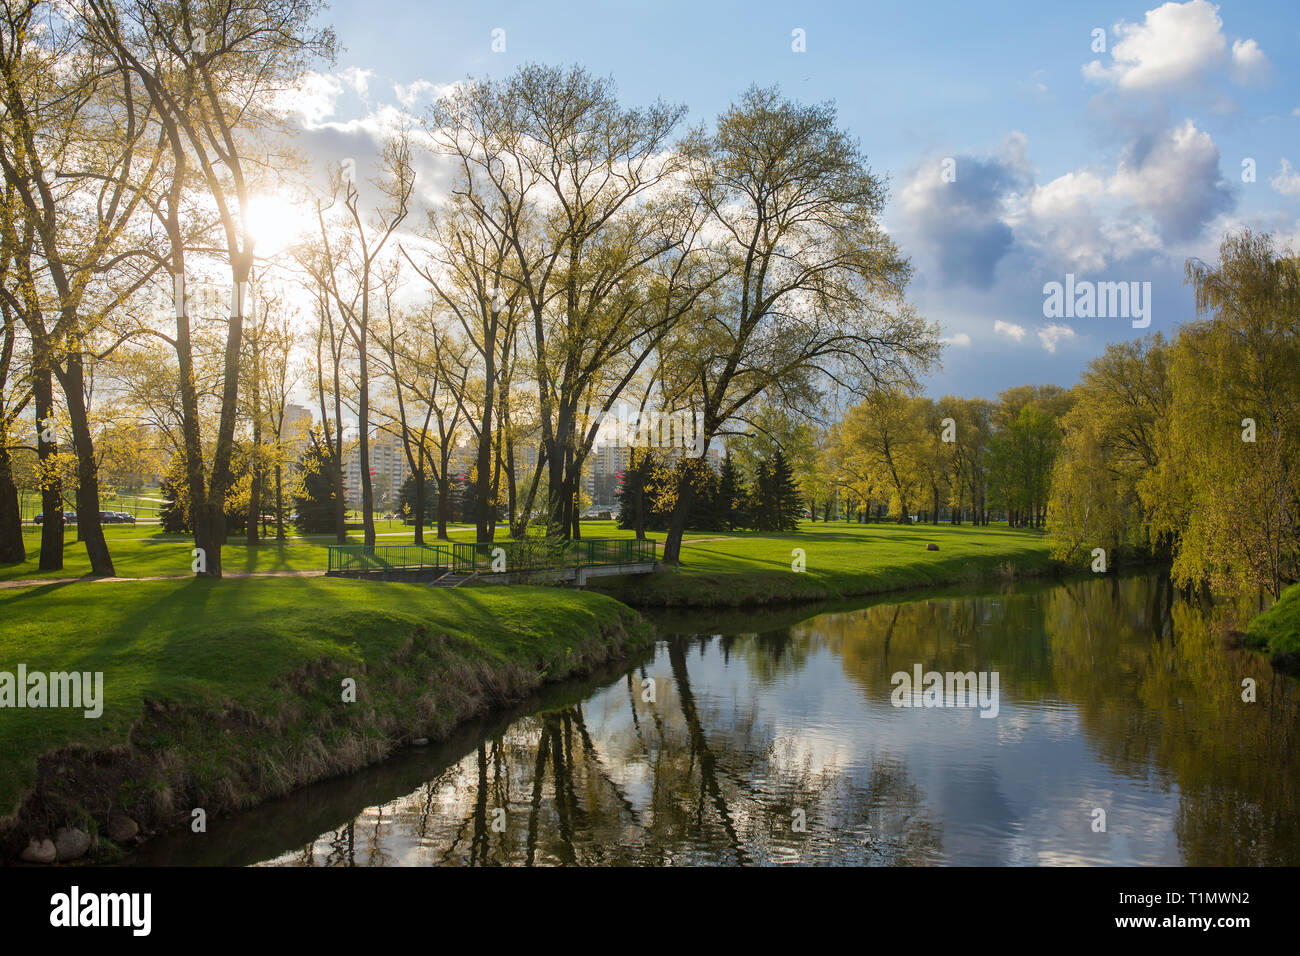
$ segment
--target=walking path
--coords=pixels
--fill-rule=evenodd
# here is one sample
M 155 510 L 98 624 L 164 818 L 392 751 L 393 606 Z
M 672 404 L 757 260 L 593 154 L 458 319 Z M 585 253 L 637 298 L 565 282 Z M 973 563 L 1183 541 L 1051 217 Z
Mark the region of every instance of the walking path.
M 173 580 L 193 576 L 184 574 L 136 577 L 97 577 L 89 575 L 77 577 L 23 579 L 0 582 L 0 590 L 60 584 L 80 583 L 129 582 Z M 224 578 L 279 577 L 309 577 L 324 576 L 326 572 L 322 570 L 280 570 L 259 572 L 223 572 Z

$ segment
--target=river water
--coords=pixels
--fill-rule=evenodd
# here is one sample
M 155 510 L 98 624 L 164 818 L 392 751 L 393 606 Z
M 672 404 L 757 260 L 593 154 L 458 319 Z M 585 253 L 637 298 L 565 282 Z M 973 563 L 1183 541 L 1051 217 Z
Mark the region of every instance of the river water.
M 655 619 L 661 636 L 653 649 L 607 673 L 550 688 L 513 711 L 463 727 L 454 738 L 227 819 L 210 820 L 208 833 L 165 836 L 141 848 L 134 863 L 227 865 L 882 864 L 931 865 L 1123 864 L 1300 865 L 1296 743 L 1300 717 L 1294 680 L 1273 673 L 1264 656 L 1223 647 L 1207 622 L 1213 610 L 1185 602 L 1157 572 L 1127 576 L 892 596 L 865 606 L 676 615 Z M 922 696 L 929 672 L 983 675 L 986 697 L 963 700 L 959 690 Z M 905 695 L 900 676 L 920 667 L 922 686 Z M 1255 682 L 1255 701 L 1242 700 L 1247 678 Z

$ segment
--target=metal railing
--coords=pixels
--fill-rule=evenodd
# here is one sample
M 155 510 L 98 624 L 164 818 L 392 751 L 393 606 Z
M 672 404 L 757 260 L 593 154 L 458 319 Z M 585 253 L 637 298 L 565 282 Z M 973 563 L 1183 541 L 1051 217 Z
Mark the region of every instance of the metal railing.
M 421 545 L 328 545 L 328 573 L 438 570 L 443 569 L 456 573 L 491 573 L 500 570 L 510 573 L 647 563 L 656 561 L 657 543 L 649 540 L 617 539 L 556 540 L 539 538 L 490 542 L 443 542 Z

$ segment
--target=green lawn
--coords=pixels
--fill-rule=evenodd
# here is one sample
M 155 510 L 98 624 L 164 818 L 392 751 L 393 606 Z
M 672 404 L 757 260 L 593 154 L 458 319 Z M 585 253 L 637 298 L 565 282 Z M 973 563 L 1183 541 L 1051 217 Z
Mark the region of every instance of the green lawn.
M 155 525 L 105 525 L 104 529 L 117 575 L 121 577 L 190 576 L 193 544 L 191 537 L 169 535 Z M 233 572 L 324 570 L 326 563 L 326 547 L 335 542 L 332 535 L 299 536 L 287 528 L 288 540 L 281 545 L 272 539 L 251 548 L 240 538 L 232 538 L 223 550 L 224 569 Z M 0 566 L 0 581 L 8 580 L 77 577 L 91 573 L 84 545 L 76 541 L 76 529 L 68 528 L 65 532 L 64 569 L 59 572 L 38 571 L 40 527 L 24 528 L 24 541 L 28 556 L 24 563 Z M 398 521 L 376 523 L 380 543 L 408 543 L 413 540 L 413 531 Z M 456 539 L 474 538 L 473 526 L 458 525 L 449 530 Z M 361 532 L 349 533 L 350 542 L 362 543 Z
M 15 673 L 20 662 L 31 672 L 103 671 L 105 704 L 102 717 L 88 720 L 79 709 L 0 709 L 0 817 L 12 812 L 22 791 L 34 782 L 38 754 L 73 743 L 99 748 L 122 745 L 149 701 L 181 702 L 191 712 L 222 712 L 233 706 L 265 717 L 308 691 L 277 685 L 285 675 L 312 662 L 327 662 L 358 679 L 360 705 L 410 713 L 426 687 L 401 687 L 399 680 L 379 676 L 417 629 L 454 636 L 454 652 L 436 665 L 441 668 L 469 667 L 470 677 L 507 665 L 534 681 L 563 674 L 608 626 L 639 627 L 634 612 L 601 595 L 542 588 L 431 589 L 417 585 L 370 583 L 322 578 L 246 579 L 54 584 L 0 592 L 0 671 Z M 190 760 L 211 762 L 208 772 L 219 774 L 224 766 L 209 742 L 184 748 Z M 338 677 L 325 682 L 324 707 L 338 709 Z M 446 704 L 451 688 L 436 687 L 443 700 L 438 716 L 453 717 L 456 708 Z M 281 740 L 257 742 L 269 750 Z
M 688 536 L 679 573 L 632 578 L 598 580 L 594 585 L 626 602 L 650 606 L 720 606 L 838 598 L 917 586 L 977 581 L 1011 569 L 1022 574 L 1041 573 L 1053 567 L 1044 533 L 995 527 L 825 523 L 804 523 L 798 532 L 783 534 L 740 533 L 726 536 L 699 534 Z M 794 571 L 795 549 L 802 549 L 803 571 Z M 929 543 L 937 544 L 939 551 L 925 550 Z
M 700 576 L 700 593 L 712 588 L 713 575 L 741 573 L 750 582 L 762 580 L 773 586 L 789 583 L 794 598 L 813 588 L 836 594 L 866 592 L 849 590 L 866 575 L 885 575 L 898 586 L 952 581 L 958 564 L 977 576 L 986 575 L 1008 560 L 1025 570 L 1046 565 L 1047 545 L 1042 533 L 995 526 L 985 527 L 805 522 L 798 532 L 783 534 L 747 532 L 687 532 L 680 574 L 657 581 L 659 588 L 681 592 L 683 575 Z M 106 526 L 106 533 L 119 577 L 190 576 L 192 541 L 143 526 Z M 223 550 L 224 569 L 231 572 L 324 570 L 332 535 L 294 537 L 282 545 L 272 541 L 250 548 L 240 540 L 232 540 Z M 75 533 L 68 534 L 64 570 L 58 574 L 37 571 L 38 529 L 27 533 L 28 561 L 0 567 L 0 581 L 80 576 L 90 573 L 83 545 L 75 543 Z M 401 544 L 413 541 L 413 530 L 396 521 L 377 523 L 378 544 Z M 619 529 L 614 521 L 584 521 L 582 534 L 589 538 L 631 538 L 633 532 Z M 453 540 L 474 540 L 474 527 L 456 524 L 448 530 Z M 805 549 L 806 572 L 797 576 L 792 570 L 793 548 Z M 647 536 L 662 545 L 665 535 L 654 531 Z M 930 541 L 939 545 L 939 552 L 924 551 Z M 353 531 L 348 540 L 359 544 L 362 535 Z

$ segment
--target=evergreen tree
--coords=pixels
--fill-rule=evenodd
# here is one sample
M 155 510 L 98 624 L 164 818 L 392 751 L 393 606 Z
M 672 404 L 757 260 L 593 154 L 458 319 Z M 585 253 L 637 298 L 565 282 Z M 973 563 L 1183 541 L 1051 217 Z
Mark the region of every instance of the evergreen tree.
M 791 466 L 782 451 L 778 449 L 773 457 L 771 472 L 771 492 L 770 514 L 774 530 L 783 531 L 796 531 L 804 512 L 801 494 Z
M 749 490 L 743 476 L 729 452 L 723 459 L 719 478 L 715 512 L 720 530 L 732 531 L 747 526 L 747 501 Z
M 404 481 L 399 491 L 398 511 L 406 522 L 414 523 L 416 519 L 415 511 L 416 507 L 416 473 L 410 473 Z M 432 527 L 436 519 L 437 497 L 437 484 L 425 475 L 424 484 L 424 497 L 423 516 L 420 522 L 423 527 Z
M 754 531 L 775 531 L 773 512 L 772 470 L 770 461 L 761 460 L 756 464 L 754 484 L 749 497 L 748 513 L 749 517 L 748 524 Z
M 656 463 L 654 454 L 640 447 L 633 449 L 627 466 L 621 474 L 621 480 L 615 496 L 618 507 L 618 528 L 635 530 L 637 539 L 644 539 L 651 517 L 651 503 L 649 499 L 649 486 Z
M 297 527 L 300 533 L 332 533 L 335 529 L 335 488 L 329 474 L 328 464 L 319 444 L 314 439 L 304 452 L 300 461 L 300 485 L 293 497 L 294 506 L 298 514 Z

